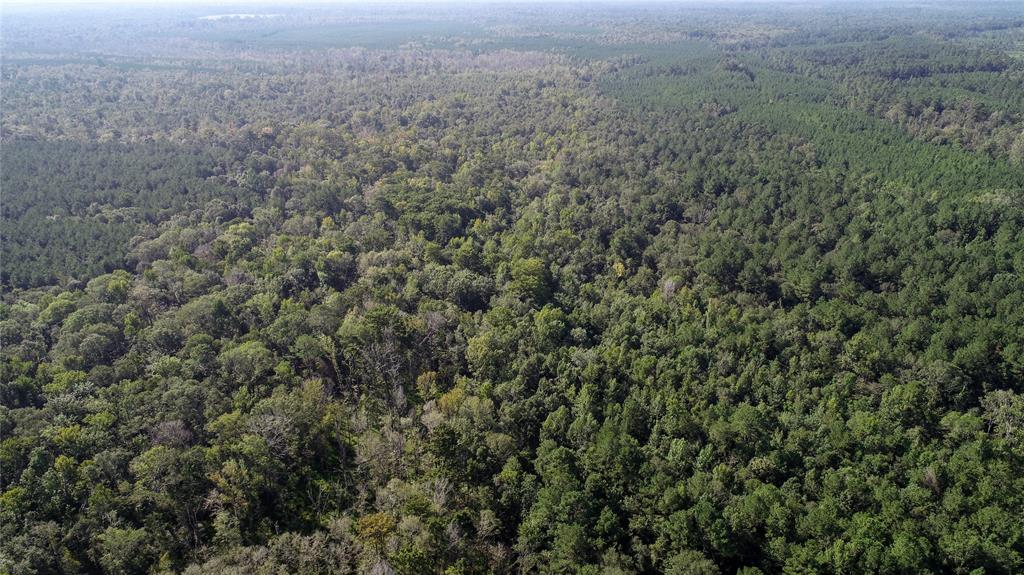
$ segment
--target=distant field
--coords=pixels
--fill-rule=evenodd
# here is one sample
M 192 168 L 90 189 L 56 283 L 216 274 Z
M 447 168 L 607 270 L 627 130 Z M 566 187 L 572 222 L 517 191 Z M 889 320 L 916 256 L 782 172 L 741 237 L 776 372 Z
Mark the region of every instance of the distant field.
M 444 21 L 410 21 L 406 22 L 364 23 L 317 25 L 286 25 L 264 29 L 222 30 L 202 31 L 194 35 L 195 39 L 264 48 L 280 48 L 311 49 L 361 47 L 375 49 L 393 49 L 408 46 L 442 49 L 460 48 L 478 52 L 500 50 L 535 51 L 554 51 L 588 59 L 602 59 L 627 54 L 664 54 L 673 52 L 676 47 L 671 44 L 614 44 L 600 41 L 597 35 L 602 31 L 598 28 L 589 26 L 554 27 L 550 25 L 506 30 L 473 23 Z
M 461 22 L 427 21 L 318 25 L 286 27 L 247 31 L 218 31 L 202 32 L 196 35 L 197 39 L 270 48 L 342 48 L 346 47 L 391 48 L 414 42 L 429 45 L 450 44 L 453 39 L 477 38 L 485 34 L 482 27 Z

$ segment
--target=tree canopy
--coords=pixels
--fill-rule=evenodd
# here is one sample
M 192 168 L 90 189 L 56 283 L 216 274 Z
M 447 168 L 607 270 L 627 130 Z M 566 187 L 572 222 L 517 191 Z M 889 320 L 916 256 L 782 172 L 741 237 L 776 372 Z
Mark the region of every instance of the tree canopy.
M 1020 573 L 1024 569 L 1024 12 L 1016 3 L 945 4 L 536 6 L 354 7 L 295 6 L 280 14 L 223 15 L 198 7 L 97 9 L 5 8 L 0 73 L 0 573 L 160 574 L 479 573 Z

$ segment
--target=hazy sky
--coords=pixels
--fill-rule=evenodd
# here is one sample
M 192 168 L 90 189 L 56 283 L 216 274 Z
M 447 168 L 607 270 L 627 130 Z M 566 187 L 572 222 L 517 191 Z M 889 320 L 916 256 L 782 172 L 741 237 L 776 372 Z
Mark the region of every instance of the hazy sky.
M 332 4 L 390 4 L 431 3 L 456 3 L 460 2 L 475 3 L 520 3 L 524 2 L 539 3 L 549 3 L 555 1 L 573 3 L 588 3 L 594 0 L 411 0 L 0 0 L 0 6 L 58 5 L 161 5 L 172 6 L 185 4 L 206 6 L 273 5 Z M 698 0 L 680 0 L 693 2 Z M 721 1 L 736 1 L 734 0 L 717 0 Z M 599 4 L 603 0 L 596 0 Z
M 5 6 L 22 10 L 34 7 L 58 8 L 63 7 L 86 7 L 93 6 L 100 7 L 123 6 L 156 6 L 172 8 L 177 6 L 208 7 L 212 9 L 224 8 L 259 7 L 298 5 L 389 5 L 466 2 L 475 4 L 496 3 L 586 3 L 579 0 L 0 0 L 0 14 Z M 684 2 L 695 0 L 680 0 Z M 718 0 L 722 1 L 736 1 L 734 0 Z
M 443 3 L 447 4 L 460 3 L 576 3 L 580 4 L 593 3 L 613 4 L 618 3 L 644 3 L 645 0 L 0 0 L 0 10 L 4 6 L 17 6 L 21 7 L 45 5 L 51 6 L 126 5 L 147 5 L 178 6 L 183 5 L 216 7 L 221 6 L 257 6 L 319 4 L 364 4 L 395 5 L 419 3 Z M 738 3 L 769 2 L 788 3 L 799 2 L 803 0 L 646 0 L 655 3 Z

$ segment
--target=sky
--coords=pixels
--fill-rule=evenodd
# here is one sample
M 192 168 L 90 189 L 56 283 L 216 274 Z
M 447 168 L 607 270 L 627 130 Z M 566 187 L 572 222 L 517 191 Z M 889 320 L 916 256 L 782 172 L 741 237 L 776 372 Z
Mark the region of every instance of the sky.
M 21 10 L 33 7 L 47 7 L 51 8 L 70 7 L 158 6 L 163 7 L 190 6 L 196 7 L 225 8 L 315 5 L 398 5 L 439 3 L 444 4 L 470 3 L 475 4 L 514 4 L 518 3 L 539 4 L 559 3 L 564 4 L 639 4 L 649 3 L 686 4 L 825 4 L 839 2 L 854 2 L 859 0 L 0 0 L 0 17 L 4 7 L 16 7 Z M 922 4 L 921 0 L 870 0 L 872 1 L 893 4 Z M 967 2 L 971 0 L 925 0 L 925 4 L 959 1 Z M 1024 2 L 1024 0 L 1006 0 L 1007 3 Z
M 183 5 L 216 7 L 221 6 L 276 6 L 322 4 L 363 4 L 388 5 L 442 3 L 523 3 L 546 4 L 555 2 L 584 4 L 589 3 L 644 3 L 644 0 L 0 0 L 0 9 L 5 6 L 17 6 L 21 7 L 45 5 L 50 6 L 110 6 L 114 5 L 127 6 L 179 6 Z M 802 0 L 648 0 L 653 3 L 764 3 L 768 2 L 789 3 L 797 2 Z
M 99 5 L 163 5 L 167 6 L 184 5 L 212 6 L 269 5 L 350 4 L 380 4 L 387 5 L 421 3 L 456 3 L 451 0 L 0 0 L 0 6 L 61 5 L 76 6 Z M 584 3 L 579 0 L 460 0 L 475 3 L 548 3 L 554 1 Z

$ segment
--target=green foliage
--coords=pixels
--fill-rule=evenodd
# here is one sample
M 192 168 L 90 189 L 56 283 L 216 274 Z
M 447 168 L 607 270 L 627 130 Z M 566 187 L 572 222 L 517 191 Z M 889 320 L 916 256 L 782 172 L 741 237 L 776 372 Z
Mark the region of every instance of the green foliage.
M 528 258 L 513 261 L 511 265 L 511 280 L 510 287 L 515 294 L 538 303 L 543 303 L 550 296 L 549 275 L 544 261 L 538 258 Z
M 366 8 L 301 7 L 267 18 L 200 20 L 190 7 L 47 18 L 30 9 L 5 11 L 2 103 L 0 370 L 0 573 L 326 574 L 331 573 L 1018 573 L 1024 570 L 1024 195 L 1019 6 L 1001 1 L 967 6 L 830 5 L 828 13 L 801 6 L 500 7 Z

